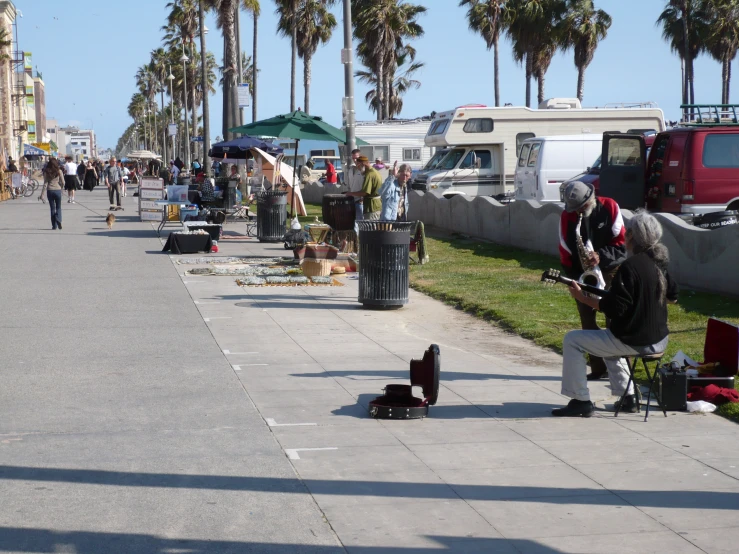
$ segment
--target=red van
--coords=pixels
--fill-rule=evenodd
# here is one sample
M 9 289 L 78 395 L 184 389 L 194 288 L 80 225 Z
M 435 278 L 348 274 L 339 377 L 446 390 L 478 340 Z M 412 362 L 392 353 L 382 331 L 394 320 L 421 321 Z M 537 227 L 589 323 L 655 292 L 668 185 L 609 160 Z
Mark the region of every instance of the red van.
M 647 159 L 643 136 L 606 133 L 604 137 L 600 176 L 600 195 L 615 199 L 622 208 L 633 209 L 645 206 L 652 211 L 679 214 L 702 214 L 719 211 L 739 209 L 739 124 L 734 106 L 693 106 L 703 110 L 697 121 L 659 133 L 656 137 Z M 719 117 L 707 118 L 705 108 L 712 108 L 711 113 L 721 113 Z

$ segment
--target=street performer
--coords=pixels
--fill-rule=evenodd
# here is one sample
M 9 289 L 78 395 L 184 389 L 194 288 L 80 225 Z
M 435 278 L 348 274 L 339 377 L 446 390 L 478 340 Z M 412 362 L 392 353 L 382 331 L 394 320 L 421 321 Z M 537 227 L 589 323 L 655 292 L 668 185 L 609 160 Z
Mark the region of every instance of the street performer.
M 636 212 L 629 222 L 625 237 L 625 246 L 629 256 L 614 275 L 611 289 L 601 298 L 585 296 L 576 281 L 570 286 L 570 293 L 574 299 L 594 310 L 602 311 L 610 320 L 610 328 L 601 330 L 577 330 L 566 333 L 563 344 L 562 394 L 572 399 L 566 407 L 553 410 L 553 415 L 559 417 L 590 417 L 594 410 L 587 385 L 585 353 L 604 358 L 608 371 L 612 394 L 622 396 L 628 383 L 629 389 L 619 410 L 633 414 L 637 409 L 637 400 L 634 394 L 633 383 L 629 384 L 629 371 L 624 356 L 637 356 L 664 352 L 668 342 L 667 303 L 676 303 L 678 294 L 677 286 L 668 273 L 669 251 L 661 242 L 662 228 L 656 218 L 646 212 Z
M 560 242 L 559 249 L 561 262 L 565 274 L 571 279 L 578 280 L 586 272 L 599 280 L 596 287 L 608 289 L 619 264 L 623 262 L 626 256 L 624 245 L 624 226 L 620 208 L 613 199 L 596 197 L 593 185 L 576 181 L 567 185 L 564 193 L 565 209 L 561 214 L 559 232 Z M 594 309 L 578 301 L 576 303 L 583 330 L 600 330 Z M 606 376 L 606 366 L 600 357 L 590 356 L 591 373 L 587 376 L 588 380 L 595 380 Z

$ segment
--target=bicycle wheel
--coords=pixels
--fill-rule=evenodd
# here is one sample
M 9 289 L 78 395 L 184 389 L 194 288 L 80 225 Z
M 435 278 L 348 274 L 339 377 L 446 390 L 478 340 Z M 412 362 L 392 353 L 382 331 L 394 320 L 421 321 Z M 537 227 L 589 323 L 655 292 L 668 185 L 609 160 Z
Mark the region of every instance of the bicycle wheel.
M 24 197 L 28 197 L 32 196 L 34 192 L 34 188 L 28 183 L 23 186 L 22 191 Z
M 37 190 L 38 190 L 40 184 L 37 179 L 30 179 L 29 183 L 32 187 L 33 192 L 35 192 Z

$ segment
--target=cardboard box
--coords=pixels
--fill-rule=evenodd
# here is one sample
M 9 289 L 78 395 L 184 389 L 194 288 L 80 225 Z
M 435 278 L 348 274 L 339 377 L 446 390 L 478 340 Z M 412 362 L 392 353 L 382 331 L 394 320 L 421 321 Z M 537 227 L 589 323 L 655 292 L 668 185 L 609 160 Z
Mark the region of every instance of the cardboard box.
M 146 211 L 142 210 L 140 213 L 140 217 L 141 221 L 154 221 L 161 222 L 163 217 L 164 212 L 160 211 Z

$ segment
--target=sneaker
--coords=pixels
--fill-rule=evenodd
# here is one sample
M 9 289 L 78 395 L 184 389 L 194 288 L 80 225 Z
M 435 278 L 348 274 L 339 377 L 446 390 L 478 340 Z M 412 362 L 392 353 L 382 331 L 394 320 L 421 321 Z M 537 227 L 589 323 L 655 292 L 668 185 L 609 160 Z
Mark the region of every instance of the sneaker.
M 60 221 L 58 224 L 58 229 L 61 230 L 62 230 L 62 225 Z
M 76 203 L 75 200 L 72 200 L 71 203 Z
M 552 410 L 552 415 L 556 417 L 592 417 L 594 410 L 594 404 L 590 401 L 580 401 L 573 398 L 566 407 L 556 409 Z
M 67 203 L 71 203 L 71 199 L 68 199 Z
M 614 412 L 617 408 L 617 410 L 622 413 L 637 413 L 638 409 L 638 404 L 636 399 L 636 395 L 628 395 L 624 397 L 623 404 L 619 398 L 614 404 Z

